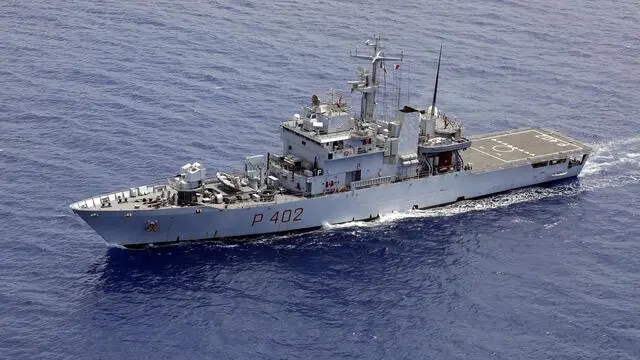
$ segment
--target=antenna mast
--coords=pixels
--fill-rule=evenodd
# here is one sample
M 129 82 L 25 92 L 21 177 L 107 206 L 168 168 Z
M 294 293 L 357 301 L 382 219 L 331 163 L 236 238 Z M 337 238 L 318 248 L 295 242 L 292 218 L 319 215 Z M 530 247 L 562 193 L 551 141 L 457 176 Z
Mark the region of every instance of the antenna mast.
M 430 114 L 432 117 L 437 114 L 436 113 L 436 100 L 438 84 L 439 75 L 441 59 L 442 51 L 442 45 L 441 43 L 438 61 L 436 78 L 435 83 L 433 98 L 432 103 L 430 109 Z
M 360 119 L 366 121 L 373 119 L 375 107 L 375 103 L 376 89 L 379 85 L 377 78 L 377 70 L 381 65 L 382 62 L 391 61 L 402 61 L 402 56 L 398 57 L 386 57 L 381 49 L 380 38 L 379 36 L 375 36 L 374 41 L 368 40 L 364 44 L 373 48 L 372 55 L 370 56 L 360 55 L 356 54 L 351 56 L 355 58 L 370 60 L 372 65 L 372 69 L 370 73 L 366 71 L 360 72 L 360 81 L 351 81 L 348 83 L 352 84 L 352 89 L 360 91 L 362 94 Z

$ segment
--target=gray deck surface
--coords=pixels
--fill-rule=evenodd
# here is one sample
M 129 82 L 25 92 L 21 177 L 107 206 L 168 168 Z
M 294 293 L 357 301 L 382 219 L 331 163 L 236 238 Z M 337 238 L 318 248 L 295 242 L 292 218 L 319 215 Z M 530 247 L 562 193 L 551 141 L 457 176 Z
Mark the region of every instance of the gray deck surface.
M 462 156 L 466 164 L 471 163 L 474 171 L 510 166 L 525 162 L 533 162 L 566 157 L 567 154 L 589 151 L 589 147 L 574 139 L 550 130 L 537 128 L 535 129 L 524 129 L 494 133 L 476 137 L 472 137 L 472 147 L 466 151 L 462 152 Z

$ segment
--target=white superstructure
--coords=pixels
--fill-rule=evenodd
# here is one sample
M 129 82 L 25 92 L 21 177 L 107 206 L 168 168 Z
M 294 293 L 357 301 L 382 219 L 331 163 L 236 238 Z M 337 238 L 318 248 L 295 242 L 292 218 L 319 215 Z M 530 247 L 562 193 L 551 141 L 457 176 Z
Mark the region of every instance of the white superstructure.
M 370 62 L 371 70 L 360 70 L 358 79 L 349 83 L 352 89 L 362 93 L 360 114 L 355 117 L 341 95 L 322 102 L 315 94 L 303 111 L 281 124 L 282 151 L 278 154 L 257 155 L 246 158 L 244 174 L 216 172 L 214 177 L 207 177 L 203 166 L 197 162 L 184 165 L 179 173 L 165 184 L 140 186 L 90 198 L 72 204 L 71 208 L 108 242 L 128 246 L 256 235 L 318 228 L 325 223 L 337 223 L 374 218 L 388 212 L 431 207 L 579 175 L 591 148 L 564 135 L 545 129 L 523 129 L 470 138 L 464 137 L 462 126 L 436 109 L 436 99 L 440 59 L 432 104 L 424 110 L 403 106 L 392 121 L 375 117 L 376 94 L 381 85 L 376 75 L 387 61 L 401 62 L 403 58 L 385 56 L 378 39 L 366 43 L 372 48 L 371 56 L 353 55 Z

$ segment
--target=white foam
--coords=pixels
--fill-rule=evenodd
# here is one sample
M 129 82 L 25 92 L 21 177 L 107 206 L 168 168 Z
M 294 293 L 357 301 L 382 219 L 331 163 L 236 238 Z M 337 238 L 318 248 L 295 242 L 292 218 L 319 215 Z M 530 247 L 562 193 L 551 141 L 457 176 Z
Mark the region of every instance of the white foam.
M 127 250 L 128 248 L 122 245 L 114 243 L 105 242 L 108 248 L 114 248 Z
M 593 152 L 584 167 L 579 177 L 584 178 L 601 173 L 605 171 L 615 170 L 619 170 L 624 173 L 635 172 L 640 169 L 640 137 L 629 138 L 629 139 L 610 141 L 593 145 Z
M 375 220 L 373 221 L 353 221 L 345 223 L 337 224 L 330 224 L 325 222 L 322 226 L 322 230 L 330 230 L 350 228 L 359 227 L 364 227 L 379 226 L 374 224 L 380 224 L 379 220 Z
M 591 191 L 604 188 L 611 188 L 640 183 L 640 136 L 628 139 L 611 141 L 597 144 L 593 147 L 594 150 L 591 156 L 579 177 L 582 188 L 587 191 Z

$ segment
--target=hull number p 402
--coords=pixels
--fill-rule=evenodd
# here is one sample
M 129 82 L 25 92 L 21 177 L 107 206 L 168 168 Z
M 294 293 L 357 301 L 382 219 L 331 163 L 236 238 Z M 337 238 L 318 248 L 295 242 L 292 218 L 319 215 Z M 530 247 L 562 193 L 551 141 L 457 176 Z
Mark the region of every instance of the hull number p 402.
M 289 209 L 279 210 L 273 213 L 268 219 L 269 222 L 273 222 L 275 224 L 301 221 L 304 208 L 296 208 L 294 209 Z M 265 215 L 262 213 L 257 213 L 253 215 L 252 226 L 265 220 Z

